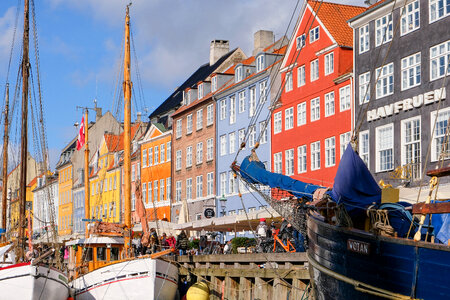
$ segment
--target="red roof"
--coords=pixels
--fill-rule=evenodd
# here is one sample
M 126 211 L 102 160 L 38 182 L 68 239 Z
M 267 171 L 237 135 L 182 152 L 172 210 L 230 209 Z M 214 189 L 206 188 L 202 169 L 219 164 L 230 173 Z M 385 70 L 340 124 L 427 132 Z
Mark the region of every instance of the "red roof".
M 353 47 L 353 34 L 352 29 L 347 23 L 348 20 L 362 13 L 367 10 L 367 8 L 358 6 L 347 5 L 325 2 L 308 0 L 308 4 L 316 13 L 319 19 L 332 36 L 339 46 L 344 46 Z
M 108 149 L 108 152 L 113 152 L 120 151 L 124 149 L 124 132 L 119 135 L 111 134 L 109 133 L 104 135 L 106 144 Z M 136 133 L 140 126 L 140 123 L 135 123 L 131 128 L 131 140 L 133 140 L 136 134 Z

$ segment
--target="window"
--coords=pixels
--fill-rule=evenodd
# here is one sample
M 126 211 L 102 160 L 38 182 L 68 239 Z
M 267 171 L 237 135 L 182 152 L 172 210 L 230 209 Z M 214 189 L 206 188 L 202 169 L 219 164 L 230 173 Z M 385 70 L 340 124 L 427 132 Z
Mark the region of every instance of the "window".
M 297 50 L 298 50 L 305 46 L 305 42 L 306 38 L 305 34 L 303 34 L 299 36 L 296 39 L 296 46 Z
M 182 135 L 182 119 L 178 119 L 176 122 L 176 138 L 180 138 Z
M 249 109 L 249 117 L 253 117 L 255 113 L 256 107 L 256 89 L 255 87 L 251 87 L 249 90 L 250 92 Z
M 236 149 L 236 137 L 235 132 L 231 132 L 233 133 L 229 133 L 229 151 L 230 155 L 231 153 L 235 153 Z
M 97 247 L 97 261 L 106 261 L 106 249 L 107 251 L 106 247 Z
M 167 161 L 171 161 L 171 141 L 168 141 L 167 144 L 166 153 L 167 151 L 166 157 Z
M 230 124 L 234 124 L 236 121 L 236 105 L 235 96 L 231 96 L 233 97 L 230 97 L 230 118 L 229 120 Z
M 330 92 L 330 93 L 325 94 L 325 117 L 327 117 L 335 114 L 335 101 L 334 92 Z
M 300 126 L 306 124 L 306 102 L 304 102 L 297 105 L 297 126 Z
M 236 178 L 235 178 L 233 173 L 230 170 L 229 175 L 229 194 L 233 194 L 236 193 L 237 189 L 236 183 L 237 184 Z
M 162 164 L 165 160 L 165 144 L 161 144 L 160 147 L 160 161 Z
M 432 141 L 431 160 L 435 161 L 439 160 L 442 154 L 447 159 L 450 152 L 450 150 L 448 138 L 446 141 L 446 134 L 448 125 L 448 121 L 450 117 L 450 108 L 449 108 L 439 110 L 439 114 L 435 111 L 431 113 L 431 122 L 432 126 L 436 121 L 434 136 Z
M 196 198 L 198 199 L 203 197 L 203 176 L 201 175 L 196 177 Z
M 131 173 L 131 181 L 134 182 L 135 180 L 135 167 L 137 166 L 133 165 L 132 164 Z M 100 191 L 101 193 L 103 189 L 103 182 L 101 182 L 101 186 Z
M 328 75 L 334 72 L 334 53 L 330 53 L 326 55 L 325 56 L 325 75 Z
M 213 104 L 211 104 L 207 106 L 207 126 L 212 125 L 213 123 Z
M 146 203 L 151 202 L 152 202 L 152 194 L 153 196 L 152 192 L 153 182 L 149 181 L 147 186 L 148 188 L 148 202 Z
M 154 163 L 155 165 L 158 164 L 159 158 L 159 150 L 158 148 L 160 147 L 156 146 L 154 148 Z
M 249 147 L 251 148 L 255 146 L 256 142 L 256 130 L 255 125 L 254 125 L 249 128 Z
M 135 192 L 133 190 L 131 193 L 131 210 L 134 211 L 135 209 L 136 200 L 135 196 Z M 103 214 L 102 211 L 102 207 L 101 206 L 100 212 L 100 216 L 104 215 Z
M 192 178 L 188 178 L 186 181 L 186 199 L 188 200 L 192 200 Z
M 370 49 L 370 45 L 369 28 L 369 24 L 366 25 L 359 28 L 359 52 L 360 54 L 366 52 Z
M 211 92 L 215 92 L 217 89 L 217 76 L 215 76 L 211 78 Z
M 320 169 L 320 141 L 315 141 L 317 142 L 311 143 L 311 170 L 316 170 Z
M 376 86 L 376 97 L 377 99 L 385 96 L 393 94 L 394 78 L 393 74 L 394 70 L 394 66 L 392 62 L 389 64 L 384 66 L 380 68 L 376 69 L 376 78 L 378 78 L 378 80 Z
M 242 80 L 243 78 L 243 68 L 242 66 L 238 66 L 237 68 L 236 66 L 235 73 L 235 81 L 238 82 Z
M 153 165 L 153 147 L 152 147 L 148 149 L 148 164 L 149 166 Z
M 193 129 L 193 121 L 192 116 L 193 118 L 192 114 L 189 114 L 187 117 L 187 123 L 186 134 L 191 134 Z
M 279 152 L 274 154 L 274 173 L 278 173 L 281 174 L 282 172 L 282 152 Z
M 262 54 L 263 55 L 259 55 L 256 59 L 256 72 L 260 72 L 261 71 L 265 68 L 264 59 L 264 55 Z
M 188 168 L 192 166 L 192 146 L 188 146 L 186 149 L 186 168 Z
M 203 125 L 203 109 L 199 109 L 196 114 L 196 130 L 198 130 L 202 129 Z
M 116 178 L 118 177 L 114 176 L 114 190 L 118 189 L 117 188 L 117 179 Z
M 369 132 L 367 129 L 366 131 L 360 132 L 359 143 L 359 154 L 361 158 L 368 168 L 369 166 Z
M 160 179 L 160 201 L 164 201 L 165 200 L 164 198 L 164 194 L 165 184 L 164 179 Z
M 221 137 L 220 135 L 220 155 L 223 156 L 227 154 L 227 142 L 226 135 L 222 135 Z
M 297 148 L 297 155 L 298 173 L 303 173 L 307 171 L 307 160 L 306 145 L 302 145 Z
M 393 33 L 392 18 L 392 14 L 388 14 L 380 18 L 375 21 L 376 46 L 380 46 L 380 45 L 388 42 L 392 39 Z
M 340 158 L 342 158 L 342 156 L 344 153 L 347 146 L 350 141 L 351 137 L 351 132 L 347 132 L 340 135 Z
M 245 91 L 240 91 L 238 95 L 239 99 L 239 113 L 241 113 L 245 111 Z
M 204 98 L 203 97 L 204 95 L 203 90 L 204 92 L 203 88 L 203 84 L 199 84 L 198 87 L 198 99 Z
M 419 0 L 417 0 L 413 2 L 408 4 L 402 9 L 401 20 L 401 35 L 404 35 L 417 29 L 420 27 L 420 13 Z
M 265 121 L 263 121 L 259 123 L 260 125 L 260 142 L 261 144 L 265 144 L 267 141 L 267 128 L 265 124 Z
M 213 142 L 213 138 L 211 138 L 207 140 L 207 161 L 209 161 L 213 159 L 213 146 L 214 148 Z
M 359 103 L 361 106 L 361 104 L 369 102 L 370 98 L 370 72 L 367 72 L 360 75 L 359 76 Z
M 290 149 L 285 151 L 285 175 L 289 176 L 294 175 L 294 149 Z
M 220 172 L 220 195 L 225 195 L 226 193 L 227 178 L 227 174 L 226 172 L 222 172 L 221 174 Z
M 209 172 L 211 173 L 207 173 L 207 194 L 208 196 L 213 195 L 214 191 L 213 193 L 214 179 L 213 172 Z
M 450 73 L 448 69 L 450 69 L 449 65 L 450 63 L 449 59 L 450 53 L 450 40 L 430 48 L 430 61 L 431 67 L 430 72 L 430 80 L 435 80 L 442 77 L 446 74 L 446 67 L 447 65 L 447 73 Z
M 376 162 L 377 160 L 376 168 L 376 172 L 380 172 L 387 171 L 393 169 L 393 127 L 392 123 L 387 125 L 376 128 Z
M 303 65 L 297 69 L 297 87 L 299 87 L 305 85 L 306 82 L 304 81 L 306 80 L 305 75 L 305 66 Z
M 181 183 L 181 181 L 176 181 L 175 201 L 178 202 L 182 201 L 181 200 L 182 181 Z
M 311 100 L 311 121 L 315 121 L 319 119 L 320 119 L 320 98 L 318 97 L 316 98 Z
M 281 117 L 282 112 L 280 111 L 274 114 L 274 134 L 280 133 L 281 132 L 282 124 L 282 115 Z
M 430 10 L 429 8 L 430 14 L 430 23 L 434 22 L 449 15 L 450 11 L 450 0 L 430 0 L 429 2 Z
M 287 92 L 292 91 L 293 87 L 293 85 L 292 72 L 286 72 L 285 81 L 285 91 Z
M 351 96 L 350 85 L 348 85 L 339 89 L 340 99 L 340 111 L 345 111 L 350 109 L 351 101 Z
M 421 177 L 420 173 L 421 167 L 421 120 L 420 116 L 408 119 L 401 122 L 402 130 L 401 128 L 402 140 L 402 165 L 408 165 L 407 169 L 410 173 L 412 179 L 417 179 Z
M 267 81 L 263 81 L 259 83 L 260 97 L 259 101 L 260 103 L 264 103 L 266 100 L 267 85 Z
M 314 28 L 309 31 L 309 42 L 312 43 L 318 40 L 319 38 L 319 26 L 318 26 Z
M 226 117 L 226 108 L 227 110 L 226 105 L 227 107 L 226 103 L 226 99 L 224 99 L 220 101 L 220 120 L 224 120 Z
M 196 157 L 196 164 L 198 164 L 202 163 L 203 159 L 203 144 L 204 143 L 200 142 L 198 144 L 197 142 Z
M 402 90 L 405 90 L 415 86 L 420 85 L 421 79 L 421 53 L 419 52 L 417 53 L 402 59 L 401 62 L 401 72 L 402 86 Z
M 319 77 L 319 63 L 318 58 L 310 63 L 311 67 L 310 74 L 310 80 L 311 82 L 317 80 Z
M 329 167 L 334 166 L 336 161 L 335 156 L 335 137 L 333 137 L 325 139 L 325 167 Z
M 158 195 L 159 197 L 158 190 L 158 180 L 155 180 L 154 183 L 154 191 L 153 189 L 154 195 L 154 200 L 155 202 L 159 201 Z
M 171 177 L 168 177 L 166 180 L 166 190 L 167 198 L 165 199 L 170 200 L 171 200 Z
M 182 165 L 181 164 L 182 159 L 181 155 L 182 157 L 182 152 L 181 150 L 177 150 L 176 153 L 176 159 L 175 163 L 176 167 L 176 170 L 181 170 Z
M 289 108 L 288 107 L 285 111 L 285 130 L 288 130 L 293 128 L 294 123 L 293 114 L 294 114 L 293 107 Z
M 240 129 L 238 133 L 239 142 L 238 146 L 239 148 L 241 147 L 245 140 L 245 129 Z M 241 148 L 244 149 L 245 149 L 245 147 Z
M 110 254 L 110 261 L 114 261 L 119 260 L 119 247 L 111 247 Z
M 147 150 L 145 150 L 147 149 L 143 150 L 142 159 L 142 166 L 145 167 L 147 166 Z

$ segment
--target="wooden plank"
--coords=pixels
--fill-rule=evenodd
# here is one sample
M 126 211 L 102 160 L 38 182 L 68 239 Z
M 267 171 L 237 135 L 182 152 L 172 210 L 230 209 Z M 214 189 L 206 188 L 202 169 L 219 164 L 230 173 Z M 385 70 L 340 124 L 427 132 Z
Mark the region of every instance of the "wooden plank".
M 255 253 L 241 254 L 219 255 L 199 255 L 193 256 L 189 255 L 177 256 L 176 259 L 179 262 L 188 262 L 192 263 L 197 262 L 205 262 L 214 263 L 214 262 L 221 263 L 219 262 L 228 263 L 244 263 L 257 262 L 264 263 L 270 261 L 274 261 L 278 263 L 285 262 L 293 262 L 291 263 L 299 264 L 303 262 L 307 262 L 306 252 L 298 252 L 296 253 Z
M 252 294 L 253 288 L 254 286 L 249 278 L 241 277 L 240 278 L 240 283 L 239 296 L 238 300 L 251 300 L 253 299 Z
M 445 167 L 432 170 L 428 170 L 426 174 L 426 175 L 431 177 L 433 176 L 437 177 L 441 177 L 450 175 L 450 166 L 446 167 Z
M 232 269 L 210 268 L 179 268 L 179 275 L 187 275 L 191 273 L 198 276 L 231 277 L 244 277 L 251 278 L 255 277 L 266 278 L 275 278 L 282 277 L 288 279 L 298 278 L 299 279 L 309 279 L 309 273 L 307 269 L 292 269 L 288 270 L 280 269 Z
M 412 209 L 412 213 L 415 214 L 435 214 L 450 213 L 450 202 L 440 202 L 442 203 L 437 202 L 439 203 L 432 203 L 428 204 L 424 203 L 420 203 L 413 205 Z

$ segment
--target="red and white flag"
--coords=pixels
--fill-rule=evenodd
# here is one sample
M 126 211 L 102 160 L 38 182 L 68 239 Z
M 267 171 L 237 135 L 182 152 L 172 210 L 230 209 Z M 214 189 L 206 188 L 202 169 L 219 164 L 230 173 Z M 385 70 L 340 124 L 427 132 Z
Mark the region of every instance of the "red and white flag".
M 78 138 L 77 141 L 77 150 L 79 150 L 84 146 L 85 142 L 85 128 L 84 115 L 81 122 Z

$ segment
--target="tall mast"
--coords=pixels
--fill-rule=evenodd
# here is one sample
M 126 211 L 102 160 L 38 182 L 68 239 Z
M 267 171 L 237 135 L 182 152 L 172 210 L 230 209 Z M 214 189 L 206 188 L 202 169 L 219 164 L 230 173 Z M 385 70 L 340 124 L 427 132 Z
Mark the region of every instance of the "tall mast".
M 89 198 L 90 194 L 89 190 L 90 186 L 89 181 L 89 156 L 88 135 L 88 110 L 86 107 L 85 111 L 84 124 L 82 124 L 83 128 L 84 128 L 85 140 L 85 164 L 84 171 L 85 179 L 84 177 L 85 193 L 85 218 L 88 219 L 90 218 L 90 207 Z M 85 234 L 85 238 L 89 238 L 88 227 L 88 222 L 86 222 Z
M 124 98 L 124 218 L 126 229 L 124 236 L 125 257 L 131 257 L 131 235 L 131 161 L 131 91 L 132 85 L 130 77 L 130 31 L 129 24 L 130 26 L 129 7 L 131 4 L 126 7 L 125 30 L 125 43 L 124 66 L 124 80 L 123 84 Z
M 23 46 L 22 71 L 22 121 L 21 125 L 22 129 L 21 138 L 21 153 L 20 174 L 19 197 L 19 219 L 18 242 L 18 252 L 16 257 L 16 261 L 23 260 L 24 256 L 24 250 L 25 242 L 24 244 L 25 234 L 25 214 L 26 192 L 27 158 L 27 143 L 28 99 L 28 88 L 29 66 L 29 0 L 24 0 L 24 23 Z
M 8 181 L 7 179 L 8 173 L 7 175 L 8 159 L 8 148 L 9 136 L 8 132 L 9 118 L 9 85 L 7 82 L 6 87 L 5 109 L 4 114 L 4 128 L 3 151 L 3 167 L 2 176 L 3 180 L 2 201 L 2 229 L 6 231 L 7 207 L 7 189 L 8 191 L 7 185 Z M 3 238 L 4 242 L 6 238 L 6 234 L 4 234 Z

